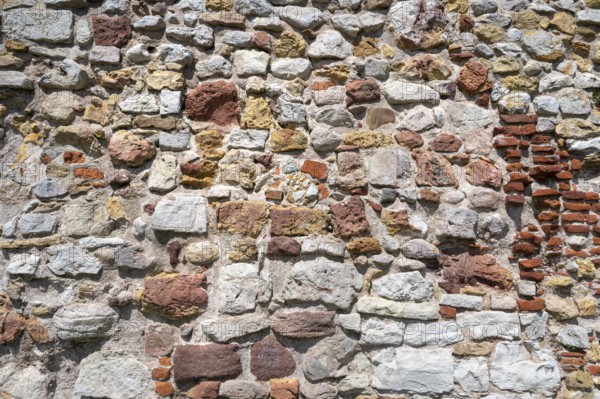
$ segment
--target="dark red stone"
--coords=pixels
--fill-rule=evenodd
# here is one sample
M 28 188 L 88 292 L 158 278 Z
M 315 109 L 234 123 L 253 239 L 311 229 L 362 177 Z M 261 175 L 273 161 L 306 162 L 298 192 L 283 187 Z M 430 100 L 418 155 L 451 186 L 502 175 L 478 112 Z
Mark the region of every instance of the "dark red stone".
M 238 345 L 230 344 L 215 344 L 211 343 L 206 345 L 185 345 L 177 346 L 173 358 L 173 367 L 174 381 L 181 382 L 202 379 L 227 379 L 237 377 L 242 371 L 242 367 L 240 355 L 236 351 Z
M 297 241 L 289 237 L 273 237 L 269 242 L 267 248 L 267 255 L 271 257 L 275 257 L 296 256 L 300 254 L 301 246 Z
M 507 290 L 511 288 L 513 283 L 512 274 L 497 263 L 495 258 L 490 254 L 472 254 L 468 252 L 461 252 L 461 249 L 458 248 L 451 252 L 449 251 L 441 254 L 439 260 L 442 269 L 442 273 L 446 281 L 440 284 L 448 293 L 459 293 L 462 285 L 475 285 L 482 284 Z
M 238 104 L 238 94 L 234 83 L 222 80 L 209 82 L 201 83 L 186 96 L 186 108 L 188 116 L 195 121 L 203 121 L 212 122 L 222 126 L 234 123 L 238 124 L 240 116 L 240 108 Z
M 265 381 L 274 378 L 282 378 L 290 375 L 295 371 L 296 365 L 292 353 L 276 339 L 274 335 L 270 335 L 253 344 L 251 351 L 250 366 L 252 374 L 256 376 L 257 379 Z
M 167 251 L 169 255 L 169 261 L 171 265 L 175 265 L 177 264 L 181 249 L 181 244 L 177 241 L 172 241 L 167 244 Z
M 106 46 L 111 46 L 122 47 L 126 45 L 131 38 L 131 22 L 129 18 L 121 16 L 114 17 L 110 17 L 102 15 L 96 15 L 92 17 L 94 41 L 95 45 Z
M 462 144 L 461 139 L 455 135 L 447 133 L 440 133 L 429 143 L 430 149 L 437 152 L 454 152 L 458 151 Z
M 345 238 L 362 235 L 368 233 L 370 230 L 370 225 L 366 216 L 364 203 L 358 196 L 354 196 L 346 201 L 331 205 L 330 210 L 332 214 L 332 221 L 334 229 L 334 233 Z
M 357 103 L 373 101 L 379 101 L 380 97 L 380 90 L 378 84 L 376 80 L 372 78 L 367 78 L 369 79 L 356 80 L 346 84 L 346 93 L 350 100 L 350 103 Z

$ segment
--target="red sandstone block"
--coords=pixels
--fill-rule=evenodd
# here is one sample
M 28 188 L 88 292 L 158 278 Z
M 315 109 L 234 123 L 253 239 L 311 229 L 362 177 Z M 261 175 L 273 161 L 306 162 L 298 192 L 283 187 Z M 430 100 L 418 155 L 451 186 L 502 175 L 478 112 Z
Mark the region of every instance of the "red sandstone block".
M 157 381 L 156 383 L 155 381 L 155 392 L 160 396 L 170 396 L 174 394 L 174 389 L 173 385 L 169 382 L 161 382 Z
M 534 190 L 532 193 L 532 197 L 540 197 L 557 196 L 561 196 L 561 194 L 559 191 L 552 189 L 537 189 L 539 190 Z
M 317 179 L 323 180 L 327 179 L 328 173 L 328 166 L 326 163 L 310 160 L 304 160 L 301 171 L 308 174 Z

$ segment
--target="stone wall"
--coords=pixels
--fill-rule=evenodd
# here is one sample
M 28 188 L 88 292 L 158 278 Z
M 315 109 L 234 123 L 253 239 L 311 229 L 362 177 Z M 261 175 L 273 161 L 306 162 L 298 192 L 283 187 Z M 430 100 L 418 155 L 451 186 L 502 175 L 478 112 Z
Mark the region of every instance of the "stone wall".
M 0 399 L 82 398 L 309 399 L 486 398 L 493 399 L 600 398 L 600 354 L 596 268 L 600 263 L 600 1 L 594 0 L 205 0 L 3 0 L 0 57 L 0 250 Z

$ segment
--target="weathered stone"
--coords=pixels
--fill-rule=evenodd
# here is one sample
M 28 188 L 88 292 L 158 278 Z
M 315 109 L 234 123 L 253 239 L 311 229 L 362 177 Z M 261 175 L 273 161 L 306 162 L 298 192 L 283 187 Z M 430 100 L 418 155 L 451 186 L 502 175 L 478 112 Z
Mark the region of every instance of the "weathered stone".
M 335 377 L 339 375 L 338 370 L 349 361 L 351 356 L 356 350 L 356 342 L 344 335 L 337 335 L 323 340 L 308 350 L 304 357 L 303 366 L 304 375 L 310 381 L 319 381 L 331 377 Z
M 338 31 L 334 30 L 326 30 L 318 35 L 315 41 L 308 47 L 308 56 L 313 59 L 343 59 L 350 56 L 352 53 L 352 45 L 348 43 Z
M 392 81 L 383 85 L 382 92 L 389 104 L 399 105 L 420 103 L 427 104 L 438 104 L 440 100 L 440 94 L 428 86 L 419 84 L 402 82 L 400 81 Z
M 425 278 L 418 271 L 388 274 L 372 281 L 372 291 L 376 294 L 386 298 L 401 301 L 410 301 L 421 302 L 428 301 L 433 295 L 433 283 Z
M 242 366 L 240 356 L 236 351 L 237 345 L 229 344 L 207 344 L 205 345 L 181 345 L 176 347 L 173 359 L 173 368 L 174 380 L 177 382 L 183 382 L 203 378 L 207 379 L 234 378 L 242 373 Z
M 93 353 L 82 360 L 80 365 L 79 374 L 75 383 L 73 394 L 88 397 L 108 397 L 118 399 L 132 399 L 149 394 L 146 382 L 149 371 L 145 365 L 132 357 L 106 351 L 101 351 Z
M 444 157 L 438 154 L 426 151 L 420 149 L 412 150 L 412 155 L 416 162 L 417 166 L 417 173 L 415 177 L 416 184 L 420 186 L 439 186 L 441 187 L 448 186 L 458 187 L 458 181 L 454 174 L 452 166 Z
M 448 18 L 445 12 L 442 3 L 438 1 L 429 1 L 422 4 L 414 0 L 409 1 L 396 4 L 389 9 L 388 16 L 389 22 L 399 45 L 410 50 L 421 49 L 429 49 L 437 47 L 445 41 L 444 32 L 447 28 Z
M 252 345 L 250 356 L 250 366 L 252 374 L 256 376 L 259 380 L 265 381 L 274 378 L 282 378 L 292 374 L 295 370 L 296 366 L 293 356 L 289 349 L 285 348 L 273 335 L 270 335 Z
M 499 188 L 502 183 L 502 175 L 500 171 L 490 159 L 486 158 L 480 158 L 468 164 L 465 170 L 466 177 L 468 182 L 476 186 L 489 186 L 495 188 Z
M 257 302 L 265 302 L 271 297 L 271 287 L 267 276 L 260 276 L 258 265 L 245 263 L 235 263 L 221 268 L 220 272 L 219 281 L 220 292 L 219 301 L 220 311 L 224 313 L 239 314 L 255 309 Z
M 369 345 L 399 345 L 403 342 L 405 324 L 401 322 L 391 319 L 380 319 L 373 316 L 363 323 L 361 331 L 361 341 Z
M 296 129 L 277 129 L 272 131 L 268 142 L 274 152 L 283 152 L 303 150 L 307 148 L 308 142 L 308 136 L 301 131 Z
M 86 251 L 72 244 L 65 244 L 63 245 L 49 247 L 47 250 L 50 255 L 49 266 L 50 270 L 55 274 L 61 276 L 67 275 L 70 276 L 77 276 L 81 274 L 96 274 L 101 270 L 102 266 L 97 258 L 91 255 Z
M 148 180 L 148 189 L 161 192 L 167 192 L 172 190 L 178 186 L 180 181 L 177 159 L 173 156 L 165 154 L 155 160 L 152 166 Z
M 225 343 L 231 340 L 257 333 L 270 327 L 268 319 L 255 315 L 250 314 L 245 316 L 221 318 L 203 321 L 201 324 L 203 333 L 212 340 L 221 343 Z
M 24 328 L 26 319 L 16 312 L 10 311 L 0 315 L 0 329 L 1 327 L 0 342 L 2 344 L 6 344 L 14 342 L 21 334 Z
M 64 214 L 62 218 L 61 232 L 69 236 L 75 236 L 79 237 L 92 235 L 97 236 L 104 236 L 109 234 L 113 227 L 113 224 L 109 218 L 107 208 L 103 204 L 83 202 L 74 202 L 72 201 L 64 206 Z
M 281 34 L 279 38 L 275 42 L 275 53 L 278 58 L 298 58 L 304 56 L 307 48 L 306 43 L 299 34 L 290 31 L 286 31 Z
M 268 101 L 264 97 L 249 96 L 246 101 L 246 105 L 243 125 L 247 128 L 256 129 L 268 129 L 274 126 L 271 109 Z
M 234 53 L 233 64 L 234 68 L 239 76 L 264 75 L 266 74 L 270 59 L 269 54 L 260 51 L 250 50 L 239 50 Z
M 282 312 L 275 314 L 271 321 L 271 327 L 274 332 L 287 338 L 295 339 L 314 338 L 327 336 L 335 333 L 334 312 L 296 311 L 298 312 Z
M 564 328 L 557 334 L 556 338 L 558 342 L 562 344 L 565 348 L 570 349 L 588 349 L 589 345 L 588 334 L 586 329 L 580 326 L 569 326 Z
M 258 236 L 266 223 L 267 213 L 268 208 L 266 204 L 252 201 L 228 202 L 219 205 L 217 209 L 217 214 L 218 228 L 226 231 L 230 234 L 237 234 L 254 237 Z
M 457 86 L 460 90 L 470 94 L 477 93 L 491 89 L 491 82 L 488 81 L 488 67 L 483 63 L 475 61 L 470 61 L 462 67 L 456 82 Z
M 536 60 L 550 62 L 558 60 L 564 55 L 565 49 L 558 36 L 542 30 L 533 30 L 524 32 L 522 39 L 523 48 Z
M 575 303 L 571 299 L 567 298 L 562 298 L 556 295 L 548 295 L 544 296 L 545 304 L 545 309 L 557 320 L 565 320 L 573 318 L 579 316 L 579 311 Z
M 390 348 L 377 353 L 372 357 L 373 367 L 373 376 L 372 383 L 374 388 L 385 390 L 405 390 L 417 393 L 441 393 L 453 391 L 454 385 L 454 363 L 451 349 L 440 348 L 432 349 Z
M 513 280 L 512 275 L 509 271 L 498 264 L 493 256 L 489 254 L 484 255 L 470 254 L 467 252 L 458 251 L 454 253 L 441 253 L 439 261 L 443 269 L 442 273 L 447 282 L 439 285 L 450 293 L 459 293 L 461 285 L 465 284 L 472 285 L 483 284 L 491 286 L 496 286 L 506 290 L 512 287 Z
M 311 7 L 301 7 L 289 5 L 282 8 L 279 13 L 279 17 L 294 27 L 300 30 L 309 29 L 315 30 L 325 22 L 324 14 L 317 8 Z
M 312 67 L 310 61 L 305 59 L 283 58 L 285 59 L 279 59 L 275 61 L 271 64 L 271 72 L 276 78 L 291 80 L 297 78 L 303 78 L 307 77 L 310 73 Z
M 86 86 L 88 82 L 88 77 L 87 72 L 83 69 L 81 65 L 74 61 L 66 58 L 65 60 L 54 65 L 57 67 L 53 69 L 41 76 L 38 82 L 39 85 L 45 88 L 64 90 L 80 90 Z
M 364 296 L 359 298 L 355 309 L 360 313 L 370 314 L 388 317 L 393 317 L 403 319 L 428 320 L 437 320 L 439 316 L 439 306 L 435 304 L 429 303 L 399 302 L 382 298 Z
M 254 381 L 238 380 L 228 380 L 220 385 L 219 394 L 220 397 L 228 399 L 267 399 L 269 394 L 268 389 L 263 385 Z
M 196 88 L 189 93 L 186 98 L 186 107 L 188 116 L 193 120 L 213 122 L 219 125 L 228 125 L 234 123 L 239 123 L 240 115 L 240 109 L 237 102 L 238 98 L 237 89 L 233 83 L 225 81 L 213 81 L 199 84 Z
M 285 207 L 275 206 L 270 209 L 271 226 L 270 229 L 271 235 L 280 236 L 295 236 L 308 235 L 313 233 L 320 234 L 325 233 L 327 222 L 327 217 L 324 212 L 307 208 L 297 207 Z
M 99 304 L 81 304 L 73 303 L 59 309 L 54 315 L 52 320 L 58 337 L 62 340 L 77 341 L 83 341 L 94 340 L 111 336 L 114 331 L 114 327 L 120 317 L 114 310 L 107 306 Z
M 347 201 L 332 205 L 330 208 L 332 215 L 332 221 L 334 228 L 334 232 L 338 235 L 345 238 L 365 234 L 369 232 L 370 226 L 366 216 L 364 204 L 360 197 L 354 196 Z
M 144 340 L 145 352 L 150 356 L 160 357 L 161 356 L 168 356 L 173 350 L 175 342 L 175 329 L 166 324 L 162 324 L 154 323 L 147 326 L 144 336 Z
M 125 164 L 129 166 L 138 167 L 142 165 L 156 155 L 156 148 L 152 143 L 129 131 L 122 130 L 115 133 L 111 138 L 108 147 L 108 151 L 112 161 L 116 164 Z
M 172 199 L 166 198 L 158 202 L 152 216 L 152 228 L 157 231 L 169 231 L 185 233 L 205 233 L 207 228 L 206 201 L 204 197 L 187 195 L 179 193 L 173 195 Z
M 25 214 L 20 217 L 17 225 L 19 232 L 25 236 L 44 235 L 52 234 L 57 224 L 57 214 L 44 214 L 40 213 L 34 214 Z
M 276 296 L 277 300 L 284 303 L 292 303 L 301 302 L 326 304 L 341 309 L 348 309 L 351 305 L 362 285 L 362 279 L 353 265 L 338 263 L 319 257 L 315 262 L 303 261 L 295 263 L 286 279 L 285 284 Z
M 102 46 L 111 46 L 122 47 L 126 45 L 131 38 L 131 22 L 129 18 L 125 17 L 111 17 L 100 15 L 96 15 L 92 17 L 93 35 L 95 44 Z
M 20 39 L 26 39 L 50 43 L 72 43 L 73 13 L 69 10 L 47 10 L 44 18 L 40 18 L 39 10 L 33 9 L 26 9 L 20 8 L 9 10 L 3 9 L 2 28 L 2 32 L 7 38 Z
M 431 345 L 448 346 L 463 341 L 464 337 L 461 331 L 461 327 L 454 321 L 440 322 L 416 323 L 408 323 L 406 326 L 404 336 L 404 344 L 415 347 L 420 347 L 426 345 Z
M 490 381 L 495 385 L 501 389 L 507 389 L 519 392 L 530 391 L 538 391 L 544 394 L 550 395 L 558 390 L 560 383 L 561 375 L 559 366 L 552 354 L 536 345 L 530 349 L 526 348 L 523 343 L 517 342 L 511 343 L 501 342 L 496 345 L 496 349 L 490 370 Z M 541 374 L 539 372 L 540 368 L 544 368 L 545 372 Z
M 155 312 L 170 319 L 179 319 L 195 315 L 199 313 L 202 307 L 208 300 L 208 294 L 202 287 L 206 282 L 205 274 L 191 274 L 163 273 L 153 277 L 149 277 L 144 280 L 144 290 L 141 299 L 142 310 L 150 312 Z
M 192 388 L 187 392 L 187 396 L 192 399 L 218 399 L 219 390 L 221 383 L 217 381 L 205 381 L 199 383 Z
M 570 139 L 568 138 L 579 139 L 577 140 L 592 138 L 600 135 L 600 128 L 599 128 L 590 122 L 586 120 L 571 118 L 563 119 L 563 120 L 556 125 L 556 135 L 561 138 Z

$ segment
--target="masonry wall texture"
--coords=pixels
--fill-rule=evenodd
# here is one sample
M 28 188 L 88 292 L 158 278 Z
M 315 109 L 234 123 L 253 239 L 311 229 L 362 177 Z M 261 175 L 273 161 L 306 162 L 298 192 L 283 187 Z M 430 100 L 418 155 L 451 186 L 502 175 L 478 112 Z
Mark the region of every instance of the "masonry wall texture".
M 0 399 L 142 399 L 167 397 L 201 399 L 329 399 L 484 398 L 489 399 L 600 398 L 600 320 L 598 316 L 600 238 L 600 0 L 8 0 L 1 1 L 0 94 Z

